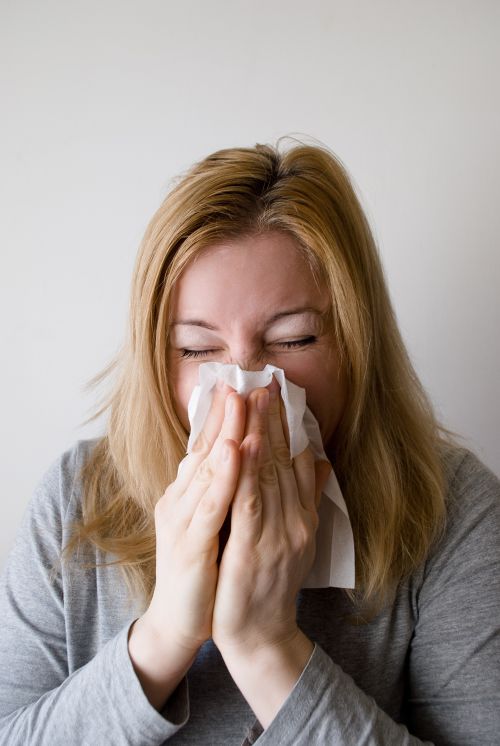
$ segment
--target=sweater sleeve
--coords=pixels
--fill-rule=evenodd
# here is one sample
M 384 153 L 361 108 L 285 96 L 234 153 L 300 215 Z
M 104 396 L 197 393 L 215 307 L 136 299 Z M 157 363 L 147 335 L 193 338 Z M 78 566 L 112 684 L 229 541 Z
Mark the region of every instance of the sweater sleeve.
M 406 725 L 395 722 L 317 645 L 298 682 L 274 719 L 265 731 L 257 730 L 254 735 L 262 746 L 319 744 L 401 746 L 431 743 L 444 746 L 469 746 L 474 743 L 497 744 L 500 731 L 500 484 L 497 478 L 469 452 L 460 464 L 450 489 L 448 526 L 444 537 L 427 562 L 417 599 L 418 617 L 408 656 L 409 687 L 406 702 Z
M 129 623 L 106 643 L 90 661 L 69 675 L 68 667 L 63 585 L 61 575 L 51 570 L 57 563 L 62 541 L 62 521 L 71 485 L 65 483 L 66 475 L 75 471 L 74 466 L 64 470 L 59 459 L 43 478 L 30 503 L 3 572 L 0 584 L 0 616 L 2 623 L 0 642 L 0 742 L 12 745 L 61 746 L 71 743 L 104 743 L 117 746 L 140 743 L 146 746 L 157 746 L 175 734 L 188 718 L 187 683 L 183 680 L 161 714 L 148 702 L 133 668 L 128 652 Z M 69 451 L 62 458 L 74 458 Z

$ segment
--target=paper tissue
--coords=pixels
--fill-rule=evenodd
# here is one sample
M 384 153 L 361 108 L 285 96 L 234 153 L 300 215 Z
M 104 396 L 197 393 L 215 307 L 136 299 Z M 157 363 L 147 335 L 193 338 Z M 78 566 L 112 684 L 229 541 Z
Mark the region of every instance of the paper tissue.
M 305 390 L 287 380 L 282 369 L 267 364 L 262 371 L 244 371 L 238 365 L 210 362 L 199 365 L 199 383 L 192 392 L 188 406 L 188 413 L 191 429 L 187 449 L 189 453 L 201 430 L 209 411 L 216 383 L 220 379 L 244 396 L 257 387 L 266 387 L 272 382 L 273 374 L 280 386 L 289 429 L 291 457 L 298 456 L 309 443 L 316 459 L 328 460 L 324 450 L 318 423 L 306 404 Z M 316 537 L 316 554 L 313 566 L 303 585 L 306 588 L 331 587 L 353 588 L 355 580 L 354 549 L 353 535 L 346 505 L 333 469 L 324 487 L 318 511 L 319 525 Z

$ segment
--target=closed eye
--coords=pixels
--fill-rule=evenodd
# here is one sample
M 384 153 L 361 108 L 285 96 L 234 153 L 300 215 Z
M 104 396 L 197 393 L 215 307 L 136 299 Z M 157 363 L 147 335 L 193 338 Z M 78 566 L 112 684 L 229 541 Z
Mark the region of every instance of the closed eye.
M 292 349 L 300 347 L 303 347 L 316 342 L 316 336 L 310 336 L 303 339 L 280 342 L 275 343 L 276 346 L 285 348 L 286 349 Z
M 181 358 L 197 358 L 209 355 L 211 353 L 216 352 L 216 350 L 195 350 L 181 349 Z
M 272 345 L 286 349 L 296 349 L 316 342 L 316 336 L 309 336 L 307 338 L 274 343 Z M 185 348 L 181 350 L 181 358 L 202 358 L 219 351 L 214 349 L 200 350 L 191 350 Z

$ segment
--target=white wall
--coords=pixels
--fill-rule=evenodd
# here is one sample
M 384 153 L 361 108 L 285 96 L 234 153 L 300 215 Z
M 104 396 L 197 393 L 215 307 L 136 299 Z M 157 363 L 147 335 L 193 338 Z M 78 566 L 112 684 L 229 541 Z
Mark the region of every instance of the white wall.
M 0 527 L 0 562 L 5 556 L 33 487 L 51 462 L 77 439 L 98 433 L 96 426 L 77 429 L 93 403 L 81 387 L 116 351 L 124 333 L 132 263 L 145 226 L 167 190 L 170 178 L 199 158 L 220 147 L 270 141 L 285 133 L 304 133 L 322 140 L 341 157 L 356 181 L 379 242 L 397 315 L 416 367 L 446 425 L 461 432 L 488 465 L 500 474 L 499 234 L 500 4 L 495 0 L 364 0 L 300 0 L 121 1 L 5 0 L 0 10 L 1 166 L 1 440 L 2 521 Z

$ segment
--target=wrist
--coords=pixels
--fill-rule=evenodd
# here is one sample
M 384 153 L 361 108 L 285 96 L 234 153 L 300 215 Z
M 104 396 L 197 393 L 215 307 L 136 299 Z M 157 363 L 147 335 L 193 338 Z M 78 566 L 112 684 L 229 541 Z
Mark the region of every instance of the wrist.
M 295 686 L 306 666 L 314 650 L 314 643 L 297 627 L 291 635 L 277 642 L 264 642 L 252 645 L 244 644 L 228 644 L 220 646 L 220 651 L 232 677 L 264 728 L 268 727 Z
M 149 623 L 148 618 L 144 615 L 134 622 L 129 631 L 128 644 L 129 655 L 136 674 L 147 697 L 152 705 L 160 711 L 176 688 L 191 666 L 197 654 L 197 650 L 185 647 L 163 635 L 159 635 Z

